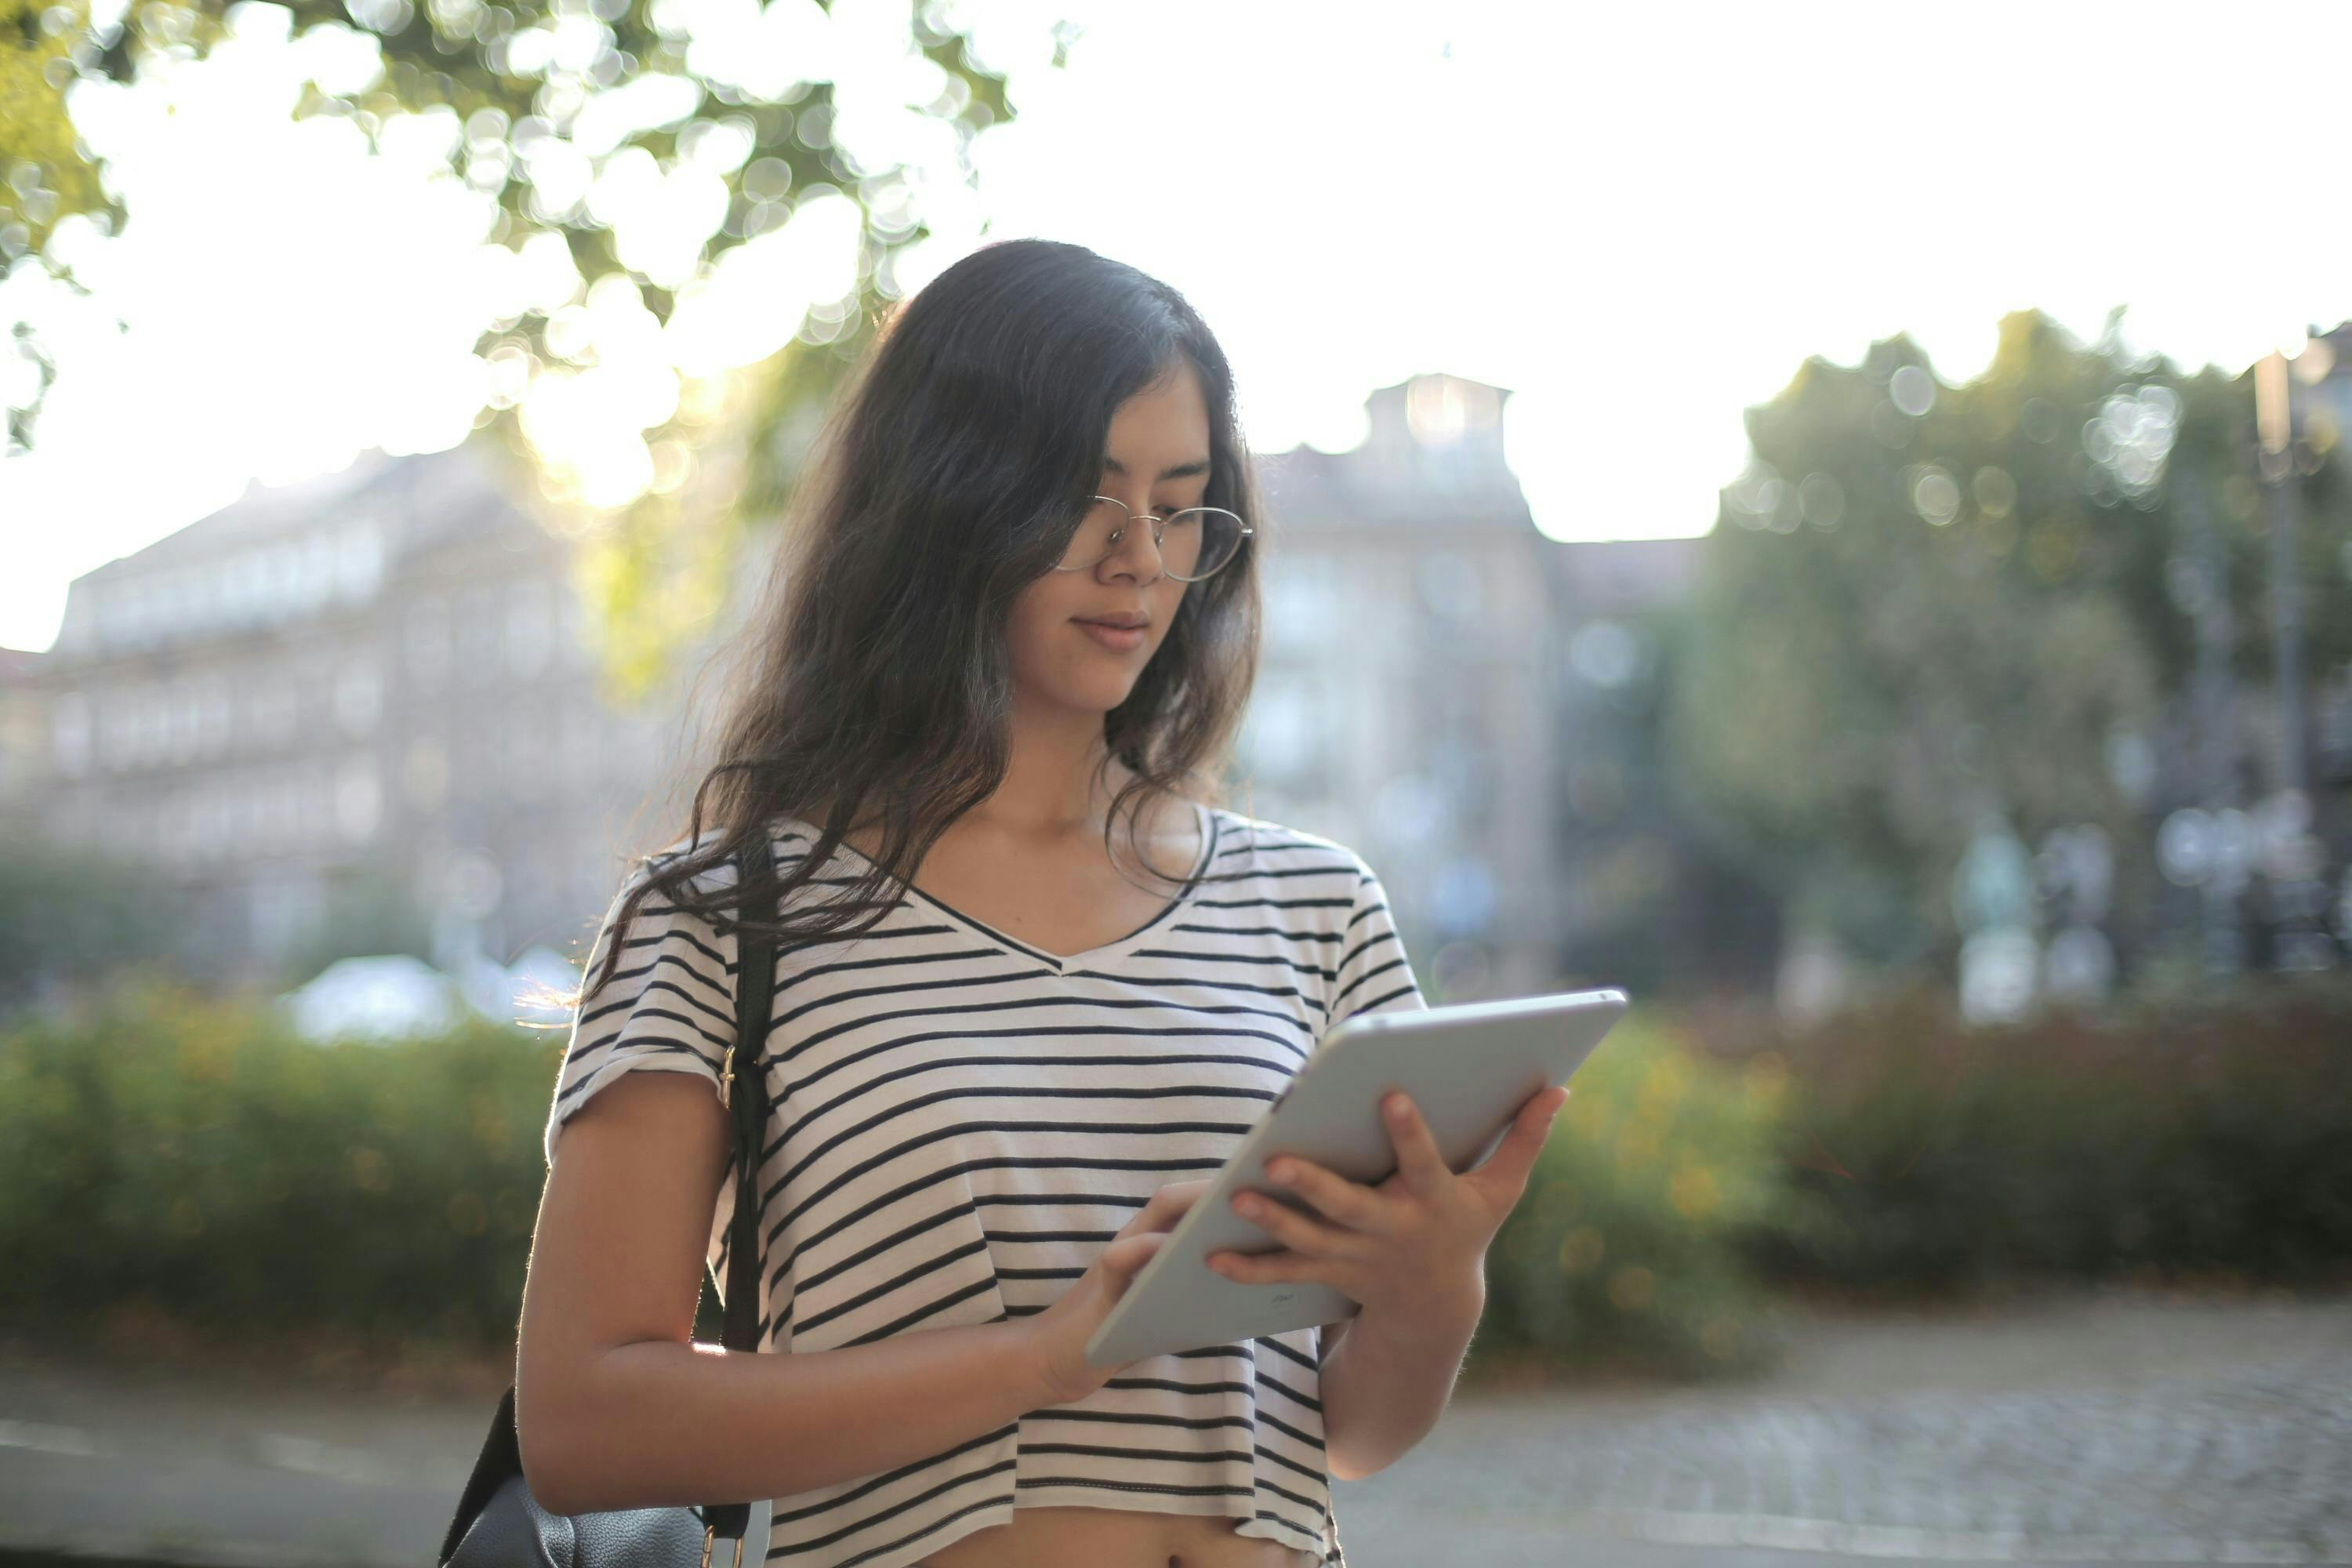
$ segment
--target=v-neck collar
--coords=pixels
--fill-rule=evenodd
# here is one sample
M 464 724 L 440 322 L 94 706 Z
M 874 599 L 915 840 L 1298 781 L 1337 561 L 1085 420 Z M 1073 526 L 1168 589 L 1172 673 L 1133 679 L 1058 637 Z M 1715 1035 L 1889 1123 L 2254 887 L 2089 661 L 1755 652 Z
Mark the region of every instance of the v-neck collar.
M 1013 938 L 990 925 L 955 909 L 908 882 L 901 883 L 908 894 L 1010 952 L 1032 959 L 1059 974 L 1118 963 L 1191 902 L 1202 877 L 1214 861 L 1222 829 L 1215 812 L 1196 801 L 1192 803 L 1202 846 L 1200 858 L 1180 894 L 1141 927 L 1115 941 L 1069 955 L 1055 954 Z M 840 846 L 869 867 L 876 863 L 845 838 Z

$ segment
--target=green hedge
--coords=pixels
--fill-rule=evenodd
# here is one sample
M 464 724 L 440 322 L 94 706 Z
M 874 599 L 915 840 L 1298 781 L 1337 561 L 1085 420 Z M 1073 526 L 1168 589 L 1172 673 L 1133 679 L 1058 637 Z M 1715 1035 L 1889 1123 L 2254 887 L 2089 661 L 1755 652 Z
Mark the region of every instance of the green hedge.
M 0 1034 L 0 1252 L 24 1265 L 0 1273 L 0 1319 L 30 1329 L 82 1321 L 130 1303 L 200 1331 L 255 1342 L 294 1331 L 475 1351 L 509 1345 L 544 1168 L 539 1142 L 562 1037 L 474 1025 L 443 1037 L 320 1047 L 299 1040 L 268 1012 L 150 986 L 124 992 L 99 1014 Z M 1768 1071 L 1728 1074 L 1629 1023 L 1579 1079 L 1528 1193 L 1494 1249 L 1486 1348 L 1654 1352 L 1685 1361 L 1738 1359 L 1759 1299 L 1729 1237 L 1770 1213 L 1778 1181 L 1769 1127 L 1781 1089 Z
M 2006 1279 L 2231 1275 L 2267 1281 L 2342 1279 L 2352 1254 L 2352 985 L 2300 983 L 1990 1031 L 1964 1030 L 1937 997 L 1897 998 L 1791 1038 L 1750 1017 L 1630 1016 L 1579 1076 L 1523 1198 L 1489 1252 L 1488 1311 L 1473 1360 L 1608 1358 L 1695 1368 L 1738 1366 L 1767 1352 L 1773 1287 L 1944 1293 Z M 562 1037 L 485 1024 L 394 1044 L 310 1045 L 268 1011 L 149 985 L 119 992 L 100 1012 L 0 1035 L 0 1324 L 27 1331 L 81 1328 L 124 1306 L 247 1344 L 320 1332 L 394 1347 L 489 1351 L 509 1346 L 544 1168 L 539 1142 Z
M 539 1141 L 562 1038 L 486 1023 L 400 1044 L 308 1044 L 268 1011 L 149 985 L 117 994 L 101 1012 L 71 1022 L 26 1023 L 0 1038 L 0 1316 L 27 1328 L 83 1326 L 107 1310 L 133 1304 L 187 1326 L 258 1342 L 283 1331 L 326 1328 L 366 1339 L 484 1347 L 510 1342 L 544 1169 Z
M 1791 1222 L 1758 1235 L 1750 1251 L 1771 1278 L 1868 1292 L 1947 1292 L 2022 1279 L 2238 1280 L 2294 1285 L 2343 1281 L 2352 1268 L 2352 985 L 2337 978 L 2271 978 L 2222 993 L 2133 1001 L 2097 1015 L 2058 1014 L 2019 1026 L 1968 1030 L 1943 996 L 1919 993 L 1888 999 L 1788 1041 L 1714 1033 L 1726 1058 L 1775 1062 L 1797 1080 L 1785 1145 L 1798 1182 Z
M 1523 1197 L 1489 1248 L 1487 1313 L 1475 1354 L 1482 1360 L 1536 1351 L 1550 1361 L 1628 1360 L 1688 1370 L 1751 1364 L 1769 1345 L 1761 1329 L 1769 1303 L 1745 1252 L 1753 1237 L 1776 1232 L 1795 1219 L 1779 1143 L 1790 1092 L 1789 1077 L 1769 1059 L 1737 1068 L 1702 1058 L 1654 1022 L 1635 1013 L 1621 1023 L 1576 1077 Z

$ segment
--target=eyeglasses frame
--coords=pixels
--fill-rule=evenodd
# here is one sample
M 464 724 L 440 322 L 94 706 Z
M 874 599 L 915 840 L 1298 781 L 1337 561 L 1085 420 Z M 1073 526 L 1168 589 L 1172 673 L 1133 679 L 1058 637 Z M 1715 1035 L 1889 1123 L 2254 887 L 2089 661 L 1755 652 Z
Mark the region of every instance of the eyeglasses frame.
M 1111 502 L 1128 514 L 1128 521 L 1114 531 L 1105 553 L 1094 562 L 1077 566 L 1055 565 L 1051 569 L 1057 572 L 1090 570 L 1118 550 L 1129 527 L 1138 521 L 1152 523 L 1152 540 L 1156 552 L 1162 548 L 1167 522 L 1192 510 L 1216 511 L 1234 519 L 1241 529 L 1241 537 L 1231 554 L 1209 572 L 1190 578 L 1166 570 L 1163 560 L 1163 572 L 1181 582 L 1202 582 L 1217 574 L 1239 558 L 1243 544 L 1255 534 L 1254 527 L 1230 509 L 1202 506 L 1181 509 L 1167 518 L 1134 513 L 1115 497 L 1097 495 L 1090 500 Z

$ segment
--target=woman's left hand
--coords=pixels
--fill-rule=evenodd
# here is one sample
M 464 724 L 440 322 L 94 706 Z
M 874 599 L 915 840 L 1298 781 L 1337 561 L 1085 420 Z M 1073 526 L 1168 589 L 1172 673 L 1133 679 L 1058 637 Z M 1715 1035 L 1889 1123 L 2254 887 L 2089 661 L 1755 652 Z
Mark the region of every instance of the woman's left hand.
M 1257 1193 L 1235 1194 L 1234 1207 L 1287 1249 L 1252 1256 L 1225 1250 L 1210 1255 L 1209 1265 L 1228 1279 L 1253 1283 L 1299 1281 L 1328 1284 L 1391 1324 L 1449 1324 L 1484 1301 L 1483 1258 L 1489 1242 L 1522 1195 L 1553 1120 L 1570 1091 L 1553 1085 L 1528 1097 L 1493 1156 L 1465 1174 L 1449 1170 L 1425 1122 L 1407 1094 L 1392 1091 L 1381 1102 L 1399 1168 L 1377 1188 L 1358 1184 L 1294 1154 L 1278 1154 L 1268 1163 L 1267 1181 L 1296 1194 L 1315 1208 L 1312 1216 Z

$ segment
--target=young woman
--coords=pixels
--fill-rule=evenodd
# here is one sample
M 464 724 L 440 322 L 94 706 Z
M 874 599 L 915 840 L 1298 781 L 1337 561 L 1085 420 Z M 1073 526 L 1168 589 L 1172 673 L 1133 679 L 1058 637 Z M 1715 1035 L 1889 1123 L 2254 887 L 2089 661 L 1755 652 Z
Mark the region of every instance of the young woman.
M 1465 1177 L 1448 1172 L 1412 1110 L 1391 1123 L 1401 1169 L 1375 1190 L 1302 1163 L 1291 1185 L 1313 1212 L 1255 1215 L 1279 1249 L 1220 1262 L 1235 1279 L 1328 1280 L 1363 1305 L 1347 1323 L 1096 1369 L 1084 1342 L 1325 1032 L 1355 1014 L 1423 1006 L 1378 879 L 1350 848 L 1212 805 L 1255 668 L 1260 514 L 1223 353 L 1174 289 L 1077 247 L 1022 240 L 982 248 L 904 304 L 843 400 L 800 491 L 751 665 L 682 837 L 626 878 L 596 941 L 546 1129 L 548 1177 L 523 1304 L 517 1381 L 520 1446 L 533 1494 L 558 1512 L 771 1498 L 770 1563 L 820 1568 L 1292 1568 L 1344 1564 L 1328 1486 L 1391 1464 L 1434 1424 L 1483 1305 L 1483 1250 L 1518 1195 L 1561 1094 L 1533 1096 L 1498 1153 Z M 771 854 L 783 891 L 765 1079 L 773 1102 L 761 1162 L 761 1355 L 691 1342 L 701 1270 L 723 1270 L 734 1180 L 716 1082 L 734 1019 L 736 853 Z

